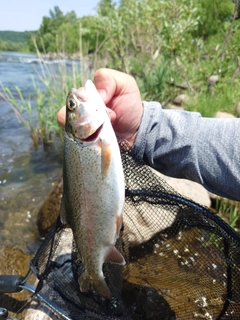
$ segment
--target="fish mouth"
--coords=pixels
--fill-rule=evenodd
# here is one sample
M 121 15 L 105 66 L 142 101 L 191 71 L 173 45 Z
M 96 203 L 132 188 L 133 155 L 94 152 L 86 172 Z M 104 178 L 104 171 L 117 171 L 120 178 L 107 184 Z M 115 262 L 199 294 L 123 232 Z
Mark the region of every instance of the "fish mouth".
M 92 142 L 96 140 L 96 139 L 99 135 L 103 127 L 103 123 L 95 132 L 85 139 L 81 139 L 82 142 Z

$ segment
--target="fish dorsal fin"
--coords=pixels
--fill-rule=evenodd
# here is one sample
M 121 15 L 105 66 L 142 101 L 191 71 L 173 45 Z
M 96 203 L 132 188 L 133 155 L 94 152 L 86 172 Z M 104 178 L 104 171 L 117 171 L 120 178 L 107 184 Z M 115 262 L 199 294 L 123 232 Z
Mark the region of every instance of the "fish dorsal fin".
M 126 263 L 124 258 L 121 254 L 116 248 L 117 247 L 112 247 L 111 251 L 109 253 L 106 257 L 104 261 L 105 262 L 110 262 L 118 264 L 125 265 Z

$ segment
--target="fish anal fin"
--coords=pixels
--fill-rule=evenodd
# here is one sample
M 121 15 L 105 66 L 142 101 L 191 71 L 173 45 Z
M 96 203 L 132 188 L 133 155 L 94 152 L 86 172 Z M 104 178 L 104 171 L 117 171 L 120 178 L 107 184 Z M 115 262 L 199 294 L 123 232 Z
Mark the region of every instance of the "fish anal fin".
M 101 155 L 102 169 L 102 173 L 103 177 L 105 177 L 107 176 L 111 161 L 112 157 L 110 145 L 103 140 L 101 140 Z
M 109 253 L 105 258 L 104 262 L 110 262 L 122 265 L 125 265 L 126 263 L 124 258 L 121 254 L 116 248 L 117 247 L 112 247 L 110 252 Z
M 93 278 L 85 272 L 80 276 L 80 277 L 78 281 L 80 286 L 80 291 L 83 292 L 92 292 L 101 296 L 105 298 L 106 299 L 110 299 L 110 291 L 105 280 L 103 276 L 98 278 Z

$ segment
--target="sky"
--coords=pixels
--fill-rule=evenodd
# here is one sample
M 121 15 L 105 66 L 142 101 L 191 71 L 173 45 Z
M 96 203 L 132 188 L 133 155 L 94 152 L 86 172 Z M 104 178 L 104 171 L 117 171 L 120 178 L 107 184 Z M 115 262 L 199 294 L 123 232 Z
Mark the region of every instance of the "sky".
M 0 0 L 0 31 L 4 31 L 8 30 L 13 31 L 31 31 L 38 30 L 41 24 L 43 16 L 49 16 L 49 11 L 55 7 L 53 6 L 58 6 L 64 14 L 73 10 L 76 12 L 77 17 L 81 17 L 87 15 L 95 15 L 97 6 L 100 0 Z

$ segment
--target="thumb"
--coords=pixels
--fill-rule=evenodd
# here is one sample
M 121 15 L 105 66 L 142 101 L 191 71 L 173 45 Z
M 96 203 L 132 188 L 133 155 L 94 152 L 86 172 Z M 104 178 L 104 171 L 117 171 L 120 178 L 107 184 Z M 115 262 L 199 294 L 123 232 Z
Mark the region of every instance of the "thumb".
M 113 74 L 118 71 L 116 71 L 111 69 L 102 68 L 98 70 L 97 70 L 94 75 L 94 83 L 105 104 L 107 104 L 113 97 L 116 93 L 116 89 L 117 87 Z

